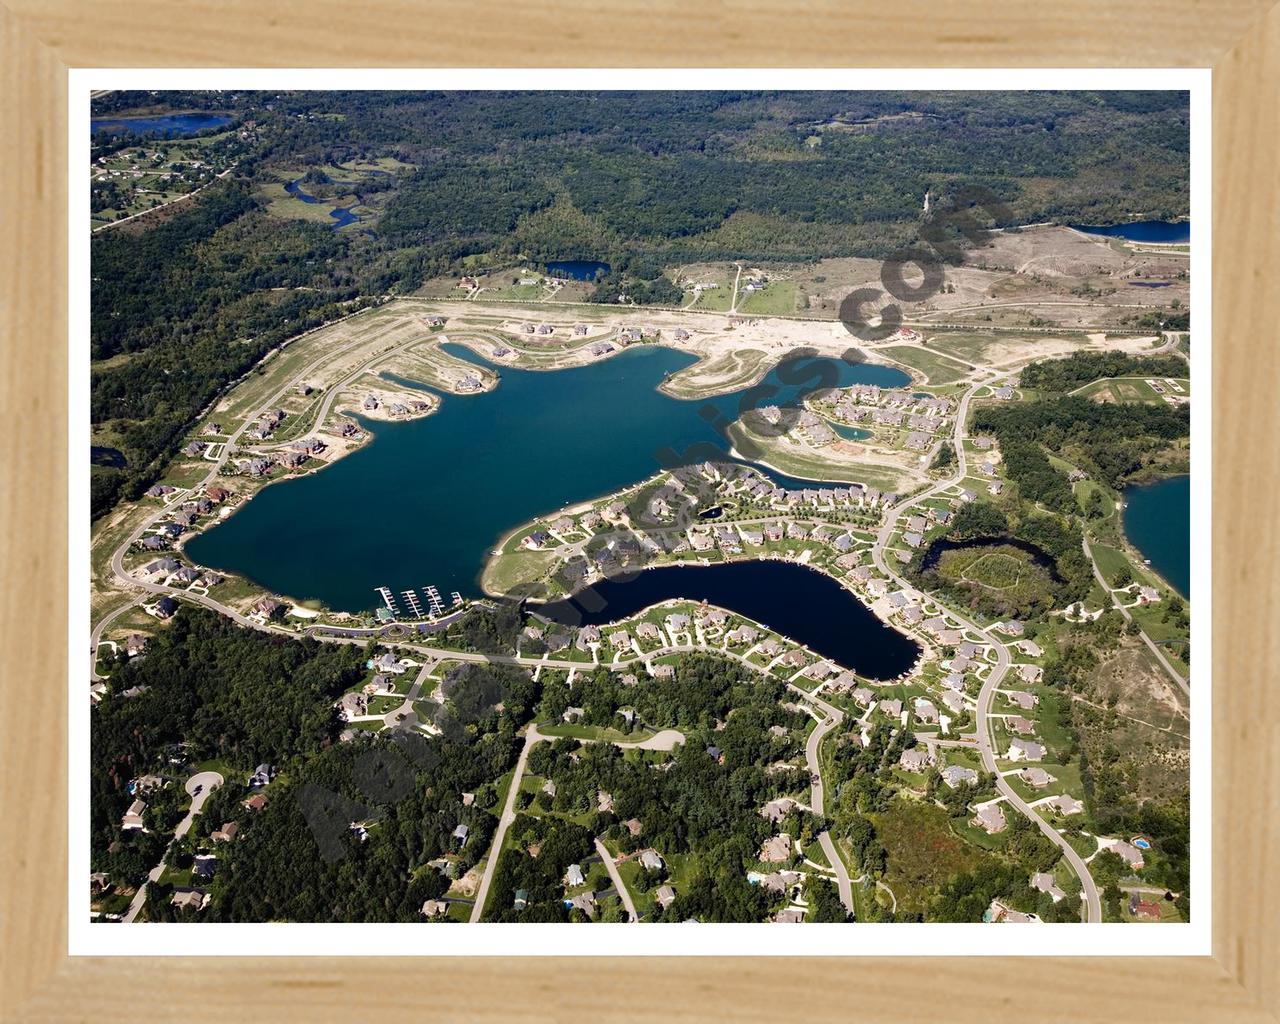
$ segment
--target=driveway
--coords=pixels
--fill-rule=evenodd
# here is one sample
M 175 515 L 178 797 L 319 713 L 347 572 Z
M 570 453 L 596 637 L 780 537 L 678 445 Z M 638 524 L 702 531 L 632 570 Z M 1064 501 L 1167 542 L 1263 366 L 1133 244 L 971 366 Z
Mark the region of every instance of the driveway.
M 174 839 L 180 839 L 189 831 L 195 816 L 199 814 L 211 791 L 224 783 L 223 775 L 213 771 L 205 771 L 192 776 L 186 781 L 184 789 L 193 798 L 188 812 L 175 828 Z M 159 879 L 163 873 L 171 842 L 158 864 L 151 870 L 146 881 L 138 889 L 123 920 L 127 923 L 133 922 L 145 902 L 145 893 L 148 884 Z

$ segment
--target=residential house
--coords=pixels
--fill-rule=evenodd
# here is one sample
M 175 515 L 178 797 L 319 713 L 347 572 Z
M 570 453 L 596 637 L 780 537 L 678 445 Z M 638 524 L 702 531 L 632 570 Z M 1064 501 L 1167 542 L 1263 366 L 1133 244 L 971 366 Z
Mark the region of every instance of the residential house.
M 989 803 L 979 809 L 973 820 L 975 824 L 989 834 L 996 834 L 1002 831 L 1008 826 L 1001 807 L 999 803 Z
M 765 841 L 762 846 L 759 855 L 759 860 L 768 863 L 775 863 L 784 862 L 790 859 L 792 850 L 792 837 L 786 833 L 780 833 Z
M 1141 870 L 1144 865 L 1143 853 L 1137 848 L 1126 841 L 1116 840 L 1106 845 L 1108 849 L 1119 856 L 1135 871 Z
M 935 760 L 924 747 L 916 747 L 903 751 L 900 757 L 899 764 L 904 770 L 917 773 L 925 771 Z
M 760 811 L 761 816 L 772 823 L 777 824 L 784 820 L 798 804 L 794 799 L 787 797 L 781 797 L 765 803 Z
M 571 909 L 578 909 L 589 918 L 593 918 L 597 909 L 597 905 L 594 892 L 586 892 L 563 901 L 565 906 Z
M 1054 777 L 1042 768 L 1034 766 L 1022 770 L 1018 773 L 1023 782 L 1036 789 L 1042 789 L 1055 781 Z
M 135 799 L 123 815 L 121 826 L 124 831 L 137 830 L 145 831 L 144 815 L 147 805 L 142 799 Z
M 1131 916 L 1149 920 L 1159 921 L 1162 917 L 1161 907 L 1159 903 L 1142 899 L 1137 892 L 1130 894 L 1128 908 Z
M 1049 894 L 1055 904 L 1065 897 L 1065 893 L 1056 884 L 1053 874 L 1048 872 L 1036 872 L 1031 877 L 1031 887 L 1040 892 Z
M 940 772 L 942 780 L 949 788 L 954 789 L 963 784 L 977 785 L 979 777 L 977 771 L 971 768 L 959 765 L 949 765 Z
M 1011 742 L 1007 758 L 1012 761 L 1024 761 L 1034 762 L 1042 760 L 1046 749 L 1040 744 L 1032 741 L 1014 738 Z
M 902 710 L 902 701 L 896 698 L 880 700 L 879 705 L 880 711 L 887 716 L 895 719 L 900 717 Z
M 1052 808 L 1062 815 L 1070 815 L 1083 813 L 1084 805 L 1081 801 L 1069 795 L 1063 794 L 1048 798 L 1044 805 Z
M 220 828 L 210 834 L 210 839 L 214 842 L 228 842 L 233 840 L 237 834 L 239 829 L 238 823 L 233 821 L 223 823 Z

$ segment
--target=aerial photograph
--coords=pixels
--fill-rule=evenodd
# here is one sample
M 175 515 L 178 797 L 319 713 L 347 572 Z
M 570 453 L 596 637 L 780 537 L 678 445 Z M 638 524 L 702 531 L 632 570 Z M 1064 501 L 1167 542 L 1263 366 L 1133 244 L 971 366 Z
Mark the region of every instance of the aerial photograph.
M 1192 921 L 1190 776 L 1191 122 L 1188 91 L 426 91 L 102 90 L 91 95 L 88 194 L 90 375 L 88 737 L 87 863 L 71 866 L 94 923 L 500 923 L 1182 924 Z

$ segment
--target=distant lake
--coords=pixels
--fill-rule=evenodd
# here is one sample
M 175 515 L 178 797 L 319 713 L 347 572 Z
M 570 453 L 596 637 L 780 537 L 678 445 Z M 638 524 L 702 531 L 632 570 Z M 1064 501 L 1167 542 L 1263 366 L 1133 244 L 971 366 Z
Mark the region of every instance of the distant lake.
M 244 574 L 266 588 L 301 599 L 319 599 L 334 610 L 359 611 L 379 604 L 374 588 L 385 585 L 394 591 L 436 585 L 442 593 L 480 594 L 478 580 L 489 552 L 508 532 L 525 522 L 646 479 L 663 466 L 724 457 L 724 440 L 702 414 L 705 408 L 726 424 L 739 417 L 740 393 L 703 401 L 680 401 L 656 389 L 664 377 L 694 363 L 693 355 L 658 346 L 634 346 L 612 357 L 579 367 L 551 372 L 499 367 L 501 382 L 495 391 L 465 396 L 444 395 L 438 412 L 417 421 L 366 423 L 376 436 L 358 451 L 312 474 L 267 487 L 235 515 L 190 540 L 185 551 L 199 564 Z M 833 367 L 836 387 L 864 383 L 897 388 L 910 382 L 906 374 L 888 366 L 823 359 L 812 364 Z M 764 381 L 779 388 L 768 403 L 793 405 L 800 387 L 815 388 L 814 375 L 805 375 L 801 385 L 783 383 L 776 368 Z M 447 351 L 483 365 L 483 360 L 461 345 L 446 345 Z M 797 484 L 771 473 L 784 487 Z
M 569 625 L 605 625 L 633 615 L 669 598 L 706 602 L 746 616 L 871 679 L 892 679 L 910 670 L 921 652 L 916 642 L 879 619 L 851 591 L 820 571 L 782 560 L 752 560 L 704 566 L 666 566 L 641 571 L 630 578 L 606 579 L 591 586 L 590 611 L 571 601 L 559 601 L 531 609 L 540 615 Z
M 855 441 L 868 439 L 872 436 L 871 432 L 865 429 L 843 424 L 828 423 L 832 430 L 839 436 L 846 439 Z
M 219 127 L 232 122 L 233 116 L 202 113 L 176 114 L 138 117 L 104 118 L 91 120 L 91 134 L 96 134 L 100 131 L 127 131 L 141 135 L 157 134 L 166 137 L 183 137 L 206 129 Z
M 547 267 L 549 275 L 584 281 L 593 281 L 599 275 L 608 273 L 610 269 L 609 264 L 597 261 L 568 260 L 548 262 Z
M 1190 476 L 1183 475 L 1164 479 L 1153 483 L 1128 487 L 1124 493 L 1123 529 L 1128 539 L 1151 564 L 1152 568 L 1185 597 L 1190 597 Z
M 1151 243 L 1190 243 L 1190 221 L 1169 222 L 1165 221 L 1137 221 L 1124 224 L 1104 226 L 1069 225 L 1076 230 L 1088 233 L 1113 237 L 1121 237 L 1132 241 Z

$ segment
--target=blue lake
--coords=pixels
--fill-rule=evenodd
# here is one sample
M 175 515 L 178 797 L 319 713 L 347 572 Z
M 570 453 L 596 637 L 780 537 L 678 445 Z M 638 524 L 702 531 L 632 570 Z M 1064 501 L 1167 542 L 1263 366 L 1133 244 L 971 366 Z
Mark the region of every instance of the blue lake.
M 335 610 L 358 611 L 379 603 L 373 588 L 385 585 L 394 591 L 435 585 L 444 593 L 480 594 L 478 579 L 489 551 L 513 528 L 527 521 L 646 479 L 660 468 L 724 456 L 725 443 L 713 424 L 737 420 L 747 392 L 701 401 L 680 401 L 656 389 L 665 376 L 693 363 L 692 355 L 656 346 L 634 346 L 613 357 L 577 368 L 547 372 L 500 367 L 501 383 L 492 393 L 445 397 L 437 413 L 415 422 L 365 424 L 377 435 L 359 451 L 315 473 L 266 488 L 232 518 L 191 539 L 185 550 L 199 564 L 241 573 L 269 589 L 300 599 L 319 599 Z M 794 405 L 798 395 L 820 387 L 870 383 L 886 387 L 902 387 L 910 378 L 892 367 L 826 359 L 801 361 L 774 369 L 762 383 L 758 404 Z M 478 363 L 483 361 L 460 345 L 448 350 Z M 805 482 L 770 474 L 784 486 L 805 486 Z
M 565 277 L 576 280 L 589 281 L 595 280 L 597 275 L 608 274 L 610 267 L 608 263 L 595 261 L 575 260 L 549 261 L 547 268 L 549 275 L 557 277 Z
M 1190 221 L 1169 222 L 1163 221 L 1137 221 L 1125 224 L 1103 226 L 1069 225 L 1075 229 L 1086 233 L 1123 238 L 1133 241 L 1151 243 L 1190 243 Z
M 1129 487 L 1124 493 L 1123 529 L 1129 540 L 1151 564 L 1152 568 L 1185 597 L 1190 597 L 1190 475 L 1165 478 L 1154 483 Z
M 219 127 L 233 121 L 232 116 L 202 113 L 185 113 L 181 114 L 115 118 L 107 117 L 91 120 L 91 134 L 96 134 L 100 131 L 127 131 L 141 135 L 158 135 L 175 138 L 191 135 L 206 129 Z

